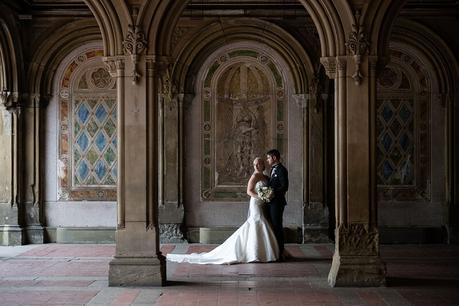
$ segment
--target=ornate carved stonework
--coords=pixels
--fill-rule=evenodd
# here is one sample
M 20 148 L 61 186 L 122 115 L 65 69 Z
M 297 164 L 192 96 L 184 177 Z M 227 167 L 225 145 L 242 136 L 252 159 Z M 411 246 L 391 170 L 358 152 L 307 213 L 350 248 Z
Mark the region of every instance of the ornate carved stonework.
M 169 107 L 169 110 L 176 109 L 177 105 L 177 101 L 176 97 L 177 93 L 177 87 L 174 82 L 171 78 L 171 67 L 167 66 L 163 68 L 161 72 L 160 85 L 160 93 L 165 103 L 165 107 Z
M 160 242 L 163 243 L 180 243 L 184 241 L 185 240 L 183 234 L 180 229 L 181 224 L 169 223 L 161 223 L 159 224 L 160 236 Z
M 202 92 L 202 126 L 201 130 L 202 144 L 202 154 L 201 197 L 208 201 L 228 200 L 239 201 L 246 200 L 245 183 L 253 171 L 252 162 L 256 156 L 264 156 L 267 147 L 278 147 L 284 154 L 286 146 L 284 132 L 286 123 L 284 119 L 285 113 L 285 92 L 283 78 L 273 60 L 267 55 L 254 50 L 233 50 L 215 56 L 215 60 L 211 63 L 207 73 L 204 77 Z
M 129 54 L 133 63 L 133 67 L 132 76 L 133 83 L 137 82 L 140 76 L 140 75 L 137 71 L 137 64 L 138 60 L 137 57 L 145 50 L 147 46 L 147 42 L 144 34 L 140 27 L 136 26 L 129 25 L 129 29 L 126 37 L 123 43 L 125 53 Z
M 375 256 L 379 254 L 379 236 L 377 228 L 371 227 L 367 224 L 354 223 L 356 224 L 341 225 L 337 228 L 336 233 L 337 241 L 340 255 L 343 256 L 347 255 L 358 256 Z
M 124 71 L 125 63 L 124 64 L 124 59 L 115 57 L 104 57 L 103 60 L 104 63 L 108 72 L 112 78 L 118 77 L 119 72 L 120 72 Z
M 328 281 L 331 286 L 381 286 L 385 284 L 385 279 L 386 271 L 384 263 L 380 261 L 379 252 L 379 235 L 376 227 L 371 227 L 367 224 L 356 224 L 340 225 L 336 230 L 336 242 L 332 265 L 328 277 Z
M 19 98 L 19 94 L 15 92 L 11 92 L 6 90 L 7 89 L 3 89 L 0 93 L 0 103 L 4 106 L 6 110 L 12 113 L 19 115 L 21 111 L 21 104 L 18 103 Z
M 356 23 L 352 25 L 353 31 L 349 35 L 348 42 L 347 40 L 346 45 L 351 53 L 354 57 L 355 67 L 355 71 L 352 77 L 354 80 L 356 85 L 359 85 L 363 77 L 363 76 L 360 70 L 361 56 L 367 54 L 370 44 L 366 37 L 367 35 L 362 24 L 360 22 L 360 10 L 356 10 L 355 17 Z
M 116 196 L 117 164 L 116 111 L 116 79 L 111 77 L 111 73 L 118 70 L 117 61 L 112 59 L 105 59 L 105 65 L 101 62 L 102 50 L 89 50 L 79 55 L 66 66 L 59 84 L 59 121 L 60 126 L 59 135 L 59 185 L 58 196 L 60 200 L 114 200 Z
M 321 57 L 320 60 L 321 64 L 324 66 L 326 74 L 330 79 L 334 79 L 336 76 L 336 71 L 337 61 L 336 57 Z
M 172 49 L 175 49 L 177 46 L 179 42 L 184 36 L 191 28 L 189 27 L 180 27 L 178 26 L 174 29 L 171 40 L 171 45 Z
M 410 201 L 424 199 L 430 199 L 430 161 L 431 157 L 430 146 L 430 110 L 431 98 L 429 77 L 422 68 L 422 62 L 399 50 L 392 50 L 390 62 L 381 72 L 377 81 L 377 100 L 376 111 L 377 149 L 376 154 L 377 162 L 378 200 L 387 200 Z

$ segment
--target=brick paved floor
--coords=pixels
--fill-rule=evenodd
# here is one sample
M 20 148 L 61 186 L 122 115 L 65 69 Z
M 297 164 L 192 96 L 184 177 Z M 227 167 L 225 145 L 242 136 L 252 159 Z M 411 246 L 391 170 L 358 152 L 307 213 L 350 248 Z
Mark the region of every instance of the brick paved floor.
M 168 283 L 167 287 L 135 288 L 121 288 L 107 287 L 108 264 L 114 253 L 114 245 L 84 245 L 47 244 L 13 247 L 0 247 L 0 305 L 155 305 L 196 306 L 227 305 L 231 306 L 246 305 L 296 306 L 303 305 L 430 305 L 459 305 L 459 246 L 435 245 L 381 245 L 381 256 L 387 265 L 387 286 L 378 288 L 330 288 L 327 283 L 327 276 L 330 268 L 333 245 L 329 244 L 288 245 L 287 249 L 293 257 L 288 262 L 227 265 L 199 265 L 167 263 Z M 162 253 L 191 253 L 211 250 L 214 246 L 210 245 L 183 244 L 173 245 L 162 245 Z

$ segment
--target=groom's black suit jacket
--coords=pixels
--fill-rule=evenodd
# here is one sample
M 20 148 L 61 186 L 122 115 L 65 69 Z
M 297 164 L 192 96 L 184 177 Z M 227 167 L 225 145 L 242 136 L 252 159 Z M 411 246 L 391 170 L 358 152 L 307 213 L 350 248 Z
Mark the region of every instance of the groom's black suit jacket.
M 289 184 L 288 177 L 288 172 L 286 168 L 280 163 L 279 163 L 272 167 L 271 176 L 269 180 L 268 185 L 273 188 L 274 196 L 271 200 L 269 204 L 272 205 L 280 205 L 285 206 L 286 204 L 285 193 L 287 192 Z

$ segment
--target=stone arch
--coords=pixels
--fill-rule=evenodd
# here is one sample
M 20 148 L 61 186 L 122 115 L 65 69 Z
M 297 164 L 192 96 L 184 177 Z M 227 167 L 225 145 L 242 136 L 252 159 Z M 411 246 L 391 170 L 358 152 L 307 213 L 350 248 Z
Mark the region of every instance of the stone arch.
M 8 7 L 1 6 L 2 12 L 0 15 L 0 91 L 6 90 L 12 94 L 15 93 L 16 99 L 22 85 L 22 53 L 21 44 L 16 40 L 20 37 L 19 33 L 15 32 L 16 27 L 10 25 L 16 22 L 13 18 L 14 14 L 10 13 Z
M 397 17 L 399 12 L 406 2 L 406 0 L 399 1 L 397 0 L 392 0 L 388 1 L 370 1 L 368 7 L 366 7 L 362 13 L 363 18 L 367 23 L 367 29 L 365 29 L 369 35 L 370 45 L 370 54 L 373 55 L 383 56 L 387 55 L 388 49 L 387 47 L 393 25 Z
M 352 16 L 350 8 L 346 1 L 311 1 L 299 0 L 306 10 L 311 16 L 319 34 L 321 46 L 321 55 L 324 57 L 334 56 L 345 53 L 345 30 L 351 30 L 349 25 L 347 29 L 343 25 L 348 24 L 342 22 L 340 18 L 348 18 Z M 167 3 L 163 0 L 159 3 L 150 1 L 144 6 L 142 6 L 139 12 L 139 23 L 142 23 L 146 29 L 146 36 L 149 43 L 149 48 L 148 53 L 166 56 L 171 56 L 171 40 L 170 29 L 174 29 L 180 15 L 189 1 L 187 0 L 173 1 Z M 337 12 L 341 11 L 341 15 Z
M 49 98 L 52 93 L 53 80 L 57 68 L 63 59 L 74 49 L 89 42 L 101 41 L 101 35 L 100 30 L 95 22 L 81 21 L 77 21 L 72 23 L 62 25 L 58 25 L 60 30 L 56 31 L 53 29 L 45 33 L 38 39 L 41 43 L 37 48 L 32 58 L 30 67 L 28 72 L 29 78 L 28 84 L 30 92 L 34 94 Z
M 259 41 L 250 40 L 250 35 L 247 40 L 230 41 L 219 48 L 209 48 L 211 53 L 192 64 L 200 68 L 197 72 L 197 81 L 194 85 L 196 93 L 193 101 L 184 101 L 184 131 L 184 145 L 187 149 L 184 181 L 188 182 L 184 188 L 187 226 L 194 228 L 199 224 L 204 226 L 200 231 L 206 230 L 205 226 L 226 226 L 232 227 L 245 213 L 245 206 L 233 203 L 245 203 L 245 180 L 247 173 L 238 173 L 251 169 L 251 160 L 255 155 L 262 156 L 266 147 L 277 146 L 283 155 L 285 163 L 303 160 L 303 128 L 290 128 L 303 125 L 303 109 L 292 96 L 295 91 L 293 77 L 286 60 L 272 48 Z M 286 223 L 290 226 L 297 228 L 302 226 L 301 214 L 302 206 L 302 185 L 300 183 L 289 190 L 289 207 L 286 213 Z M 253 82 L 250 91 L 247 87 L 247 103 L 235 102 L 229 94 L 243 93 L 242 85 L 231 89 L 229 83 L 235 79 L 242 84 L 245 75 L 248 80 L 251 74 Z M 291 178 L 295 181 L 302 182 L 302 171 L 292 171 Z M 209 148 L 213 153 L 206 153 L 206 138 L 210 139 Z M 218 211 L 223 213 L 210 217 L 215 210 L 210 207 L 218 207 Z M 262 80 L 266 80 L 264 91 L 258 92 L 262 84 Z M 207 108 L 215 115 L 215 119 L 208 117 Z M 196 180 L 190 181 L 192 174 L 201 173 L 202 177 L 195 174 Z M 245 121 L 237 124 L 241 115 Z M 241 150 L 245 152 L 244 156 L 237 155 Z M 210 182 L 217 182 L 208 184 L 206 177 L 211 177 Z M 217 131 L 212 137 L 209 131 Z M 261 133 L 264 137 L 253 137 Z M 203 147 L 194 144 L 204 143 Z M 198 194 L 192 190 L 201 190 Z M 201 118 L 202 122 L 193 119 Z M 207 92 L 211 93 L 207 99 Z M 201 156 L 198 151 L 204 152 Z M 243 72 L 245 66 L 247 71 Z
M 444 227 L 456 225 L 455 219 L 457 215 L 457 208 L 450 197 L 453 187 L 454 166 L 457 162 L 454 139 L 454 106 L 458 102 L 457 96 L 452 90 L 458 86 L 458 62 L 444 41 L 427 27 L 414 21 L 401 18 L 394 23 L 389 48 L 392 59 L 394 54 L 404 54 L 414 62 L 411 66 L 421 66 L 415 74 L 426 76 L 418 82 L 424 82 L 428 86 L 421 92 L 413 92 L 413 99 L 419 101 L 422 109 L 427 109 L 427 115 L 422 116 L 424 111 L 420 113 L 421 117 L 416 117 L 419 125 L 414 129 L 430 138 L 419 146 L 415 147 L 423 158 L 415 170 L 425 176 L 417 177 L 415 187 L 417 198 L 410 197 L 409 189 L 402 189 L 393 191 L 382 193 L 378 190 L 379 200 L 381 225 L 389 227 L 395 223 L 407 226 L 429 226 L 433 229 L 437 229 L 437 233 L 442 233 L 437 239 L 448 239 Z M 397 218 L 393 218 L 394 213 L 393 209 L 387 202 L 393 200 L 402 203 L 397 212 Z M 431 203 L 428 213 L 423 203 Z M 403 215 L 410 215 L 409 220 L 399 217 Z M 399 214 L 402 209 L 406 209 L 406 213 Z M 448 206 L 449 211 L 440 207 Z M 427 214 L 431 218 L 424 218 Z M 388 68 L 392 64 L 388 62 Z M 412 214 L 415 210 L 418 214 Z
M 104 44 L 104 55 L 107 56 L 123 55 L 123 35 L 128 28 L 128 25 L 134 25 L 128 8 L 124 0 L 118 0 L 114 1 L 106 0 L 84 0 L 84 1 L 93 14 L 99 26 Z M 155 1 L 147 1 L 151 3 Z
M 271 23 L 259 20 L 251 20 L 238 19 L 237 23 L 231 22 L 225 22 L 225 32 L 221 31 L 221 22 L 212 22 L 206 25 L 187 41 L 191 42 L 186 45 L 182 45 L 174 52 L 173 57 L 177 59 L 172 71 L 172 79 L 176 81 L 177 88 L 179 92 L 192 93 L 194 85 L 189 82 L 187 87 L 187 81 L 191 75 L 195 74 L 208 55 L 221 45 L 229 44 L 243 40 L 251 40 L 262 43 L 273 48 L 285 60 L 292 75 L 292 79 L 294 83 L 294 90 L 296 94 L 302 94 L 308 91 L 309 81 L 313 78 L 316 71 L 306 51 L 294 38 L 279 27 Z
M 396 41 L 403 42 L 412 46 L 421 51 L 425 58 L 431 64 L 436 77 L 439 81 L 438 88 L 443 94 L 453 95 L 452 89 L 456 81 L 454 76 L 458 74 L 459 69 L 459 65 L 447 44 L 436 34 L 428 28 L 417 22 L 400 18 L 395 22 L 391 37 L 391 41 Z

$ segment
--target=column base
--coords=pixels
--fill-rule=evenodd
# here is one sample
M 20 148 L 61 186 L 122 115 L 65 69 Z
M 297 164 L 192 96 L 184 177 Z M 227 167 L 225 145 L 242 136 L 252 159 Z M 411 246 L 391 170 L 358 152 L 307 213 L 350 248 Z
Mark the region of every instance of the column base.
M 33 225 L 31 226 L 27 226 L 25 229 L 27 243 L 32 244 L 43 244 L 44 242 L 44 228 L 40 225 Z
M 164 256 L 160 255 L 157 257 L 125 257 L 115 256 L 109 264 L 109 286 L 164 286 L 166 281 L 166 265 Z
M 332 266 L 328 276 L 328 281 L 331 287 L 376 287 L 385 285 L 385 278 L 386 272 L 385 265 L 378 256 L 341 256 L 335 252 L 333 259 Z
M 24 243 L 25 236 L 24 235 L 24 229 L 21 227 L 17 225 L 0 225 L 0 245 L 8 246 L 23 245 Z

